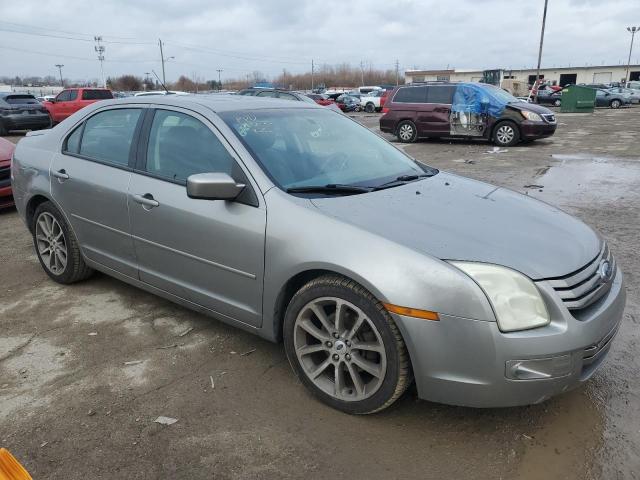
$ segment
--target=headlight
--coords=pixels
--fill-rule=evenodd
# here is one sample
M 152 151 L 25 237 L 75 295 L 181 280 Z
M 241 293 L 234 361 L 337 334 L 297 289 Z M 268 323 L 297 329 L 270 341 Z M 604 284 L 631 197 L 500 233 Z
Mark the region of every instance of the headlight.
M 541 116 L 536 113 L 530 111 L 522 110 L 521 109 L 521 114 L 528 120 L 538 122 L 542 122 L 543 120 Z
M 535 284 L 523 274 L 502 266 L 481 263 L 452 261 L 451 263 L 471 277 L 483 290 L 487 296 L 495 312 L 499 329 L 504 332 L 515 331 L 529 329 L 546 325 L 551 321 L 544 302 Z

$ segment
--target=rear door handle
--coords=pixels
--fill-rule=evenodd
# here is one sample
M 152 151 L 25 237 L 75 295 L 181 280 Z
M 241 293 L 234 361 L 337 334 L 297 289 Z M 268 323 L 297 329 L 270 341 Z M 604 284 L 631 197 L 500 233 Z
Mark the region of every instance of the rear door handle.
M 66 173 L 65 169 L 63 169 L 56 171 L 52 172 L 52 175 L 58 179 L 61 180 L 67 180 L 71 177 Z
M 151 194 L 147 193 L 143 195 L 135 194 L 133 196 L 134 201 L 146 207 L 154 208 L 159 206 L 159 202 L 155 200 Z

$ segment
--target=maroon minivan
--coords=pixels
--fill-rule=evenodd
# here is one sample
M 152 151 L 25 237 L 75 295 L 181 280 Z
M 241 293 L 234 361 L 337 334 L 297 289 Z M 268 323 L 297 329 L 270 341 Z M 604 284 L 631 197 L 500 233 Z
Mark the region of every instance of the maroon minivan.
M 497 146 L 512 146 L 520 142 L 528 142 L 553 135 L 557 126 L 554 113 L 547 108 L 517 99 L 507 92 L 491 85 L 476 83 L 435 83 L 409 84 L 396 87 L 385 104 L 380 122 L 381 131 L 396 135 L 401 142 L 409 143 L 421 138 L 453 137 L 482 138 L 493 141 Z

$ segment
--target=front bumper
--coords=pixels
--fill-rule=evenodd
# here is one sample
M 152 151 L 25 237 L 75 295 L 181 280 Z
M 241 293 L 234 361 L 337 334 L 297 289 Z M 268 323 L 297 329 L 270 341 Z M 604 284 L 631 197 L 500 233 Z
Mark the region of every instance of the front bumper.
M 557 123 L 537 122 L 533 122 L 526 120 L 521 123 L 521 138 L 531 140 L 545 138 L 553 135 L 557 128 Z
M 440 321 L 428 321 L 394 314 L 410 354 L 419 397 L 434 402 L 473 407 L 506 407 L 540 403 L 555 395 L 575 388 L 590 378 L 606 357 L 622 317 L 626 299 L 622 274 L 618 269 L 609 293 L 580 313 L 580 321 L 571 315 L 551 287 L 538 284 L 553 320 L 548 326 L 520 332 L 501 333 L 496 322 L 480 321 L 440 314 Z M 514 363 L 541 360 L 527 365 L 545 365 L 552 374 L 552 378 L 519 380 L 512 379 Z
M 50 115 L 45 111 L 44 113 L 31 113 L 27 114 L 5 115 L 0 117 L 0 121 L 4 124 L 7 129 L 26 129 L 49 128 L 51 123 Z

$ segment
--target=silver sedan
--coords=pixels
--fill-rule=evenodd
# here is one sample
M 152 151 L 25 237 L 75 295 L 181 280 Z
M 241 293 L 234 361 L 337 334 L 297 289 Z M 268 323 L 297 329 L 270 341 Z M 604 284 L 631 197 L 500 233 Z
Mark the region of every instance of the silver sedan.
M 626 305 L 622 275 L 604 239 L 582 222 L 553 207 L 514 192 L 438 170 L 419 163 L 377 135 L 343 115 L 307 103 L 237 96 L 163 96 L 100 101 L 74 114 L 53 129 L 29 134 L 17 145 L 12 169 L 14 194 L 18 210 L 32 234 L 37 255 L 45 272 L 56 282 L 67 284 L 86 279 L 96 270 L 276 342 L 282 341 L 293 370 L 310 392 L 332 407 L 354 414 L 372 413 L 390 406 L 415 381 L 420 399 L 482 408 L 537 403 L 581 384 L 591 377 L 606 356 Z

